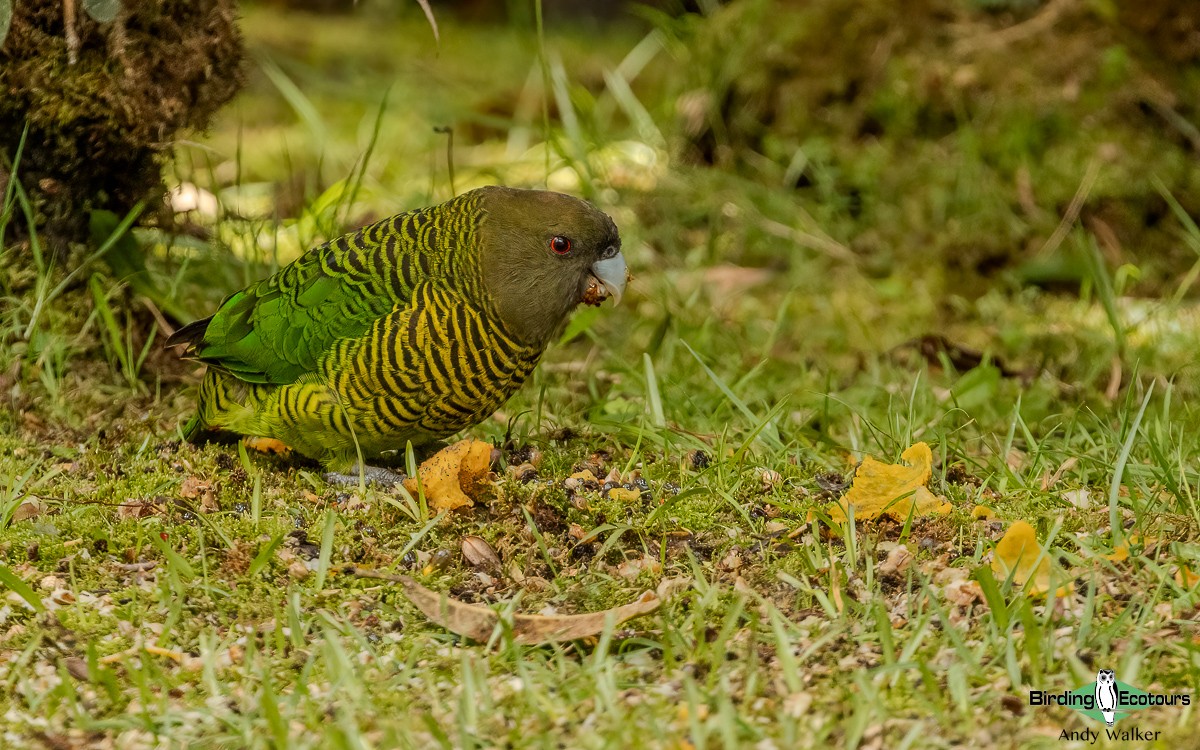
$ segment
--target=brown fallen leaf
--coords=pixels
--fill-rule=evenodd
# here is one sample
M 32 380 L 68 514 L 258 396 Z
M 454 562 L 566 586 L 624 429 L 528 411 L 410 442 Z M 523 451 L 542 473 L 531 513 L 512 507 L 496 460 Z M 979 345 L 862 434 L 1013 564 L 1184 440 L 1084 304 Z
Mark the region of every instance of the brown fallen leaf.
M 30 498 L 20 504 L 12 514 L 10 520 L 16 522 L 36 518 L 45 513 L 46 507 L 44 503 L 39 499 L 35 497 L 29 496 Z
M 77 680 L 88 683 L 91 679 L 90 672 L 86 660 L 75 656 L 70 656 L 65 658 L 65 665 L 69 674 Z
M 967 607 L 973 604 L 987 602 L 980 584 L 974 580 L 964 579 L 950 582 L 943 590 L 945 598 L 952 603 L 963 607 Z
M 649 571 L 654 574 L 660 573 L 662 567 L 658 558 L 644 553 L 642 557 L 624 561 L 617 568 L 618 575 L 629 580 L 633 580 L 644 571 Z
M 130 498 L 123 503 L 117 506 L 117 514 L 120 519 L 139 519 L 152 515 L 161 511 L 161 504 L 158 497 L 151 500 L 146 500 Z
M 606 610 L 575 615 L 549 616 L 512 614 L 511 627 L 514 642 L 523 645 L 538 645 L 552 642 L 573 640 L 599 635 L 610 621 L 615 626 L 635 617 L 655 611 L 662 602 L 652 592 L 646 591 L 636 601 Z M 487 642 L 491 637 L 502 615 L 488 607 L 466 604 L 424 587 L 409 576 L 397 576 L 359 568 L 352 568 L 348 571 L 357 576 L 392 581 L 400 584 L 409 600 L 433 622 L 455 633 L 479 642 Z
M 473 505 L 475 499 L 481 495 L 490 473 L 492 447 L 489 443 L 472 439 L 465 439 L 443 449 L 422 463 L 418 470 L 420 485 L 430 506 L 439 512 Z M 404 480 L 404 487 L 412 494 L 418 493 L 418 484 L 415 478 L 411 477 Z
M 187 476 L 180 486 L 180 494 L 182 498 L 199 500 L 200 509 L 205 512 L 215 512 L 220 509 L 216 496 L 216 492 L 212 483 L 194 476 Z
M 876 570 L 879 575 L 885 577 L 893 577 L 903 575 L 911 565 L 915 556 L 907 549 L 906 545 L 901 544 L 891 550 L 884 561 L 877 566 Z
M 468 535 L 463 538 L 461 542 L 463 556 L 472 567 L 485 570 L 497 571 L 501 569 L 502 563 L 497 553 L 491 545 L 481 537 L 473 535 Z

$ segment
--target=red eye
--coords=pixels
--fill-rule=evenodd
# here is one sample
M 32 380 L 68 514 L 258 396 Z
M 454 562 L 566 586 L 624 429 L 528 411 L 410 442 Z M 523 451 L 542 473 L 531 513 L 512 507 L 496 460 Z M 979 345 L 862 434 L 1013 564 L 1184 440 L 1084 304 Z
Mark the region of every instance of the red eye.
M 554 236 L 550 242 L 550 246 L 553 252 L 560 255 L 566 255 L 571 251 L 572 247 L 571 239 L 561 236 Z

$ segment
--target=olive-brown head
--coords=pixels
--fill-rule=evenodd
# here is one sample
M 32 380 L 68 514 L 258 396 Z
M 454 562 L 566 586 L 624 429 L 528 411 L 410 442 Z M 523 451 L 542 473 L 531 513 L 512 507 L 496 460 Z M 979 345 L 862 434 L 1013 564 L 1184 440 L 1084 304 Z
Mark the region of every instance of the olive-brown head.
M 479 230 L 482 277 L 485 290 L 506 328 L 526 345 L 544 347 L 561 332 L 571 311 L 580 303 L 598 304 L 610 294 L 618 303 L 626 286 L 627 269 L 617 228 L 609 216 L 583 200 L 555 192 L 497 187 L 481 188 L 483 216 Z

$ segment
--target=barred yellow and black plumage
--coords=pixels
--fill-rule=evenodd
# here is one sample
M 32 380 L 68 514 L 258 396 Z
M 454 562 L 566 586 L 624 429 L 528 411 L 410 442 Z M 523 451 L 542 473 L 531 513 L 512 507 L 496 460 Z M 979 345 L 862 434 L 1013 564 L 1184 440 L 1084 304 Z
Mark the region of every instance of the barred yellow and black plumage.
M 275 438 L 339 471 L 366 457 L 443 437 L 480 422 L 501 406 L 525 381 L 571 311 L 597 283 L 619 296 L 625 285 L 625 268 L 616 227 L 609 217 L 585 202 L 557 193 L 493 187 L 476 190 L 440 205 L 394 216 L 317 247 L 274 275 L 228 297 L 213 316 L 182 328 L 167 345 L 188 344 L 185 354 L 210 364 L 200 389 L 198 413 L 186 430 L 189 438 L 209 429 Z

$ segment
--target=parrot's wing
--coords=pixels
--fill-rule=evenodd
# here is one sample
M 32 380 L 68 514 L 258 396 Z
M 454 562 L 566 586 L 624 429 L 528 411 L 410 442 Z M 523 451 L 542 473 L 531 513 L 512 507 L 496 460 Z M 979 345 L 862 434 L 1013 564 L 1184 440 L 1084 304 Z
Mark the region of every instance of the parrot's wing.
M 360 335 L 376 320 L 397 307 L 407 304 L 419 279 L 427 274 L 431 261 L 428 248 L 406 247 L 397 229 L 404 217 L 395 217 L 313 249 L 272 276 L 226 298 L 213 316 L 181 328 L 167 341 L 167 346 L 188 343 L 185 355 L 226 371 L 247 383 L 289 384 L 304 374 L 314 371 L 320 358 L 336 340 Z

